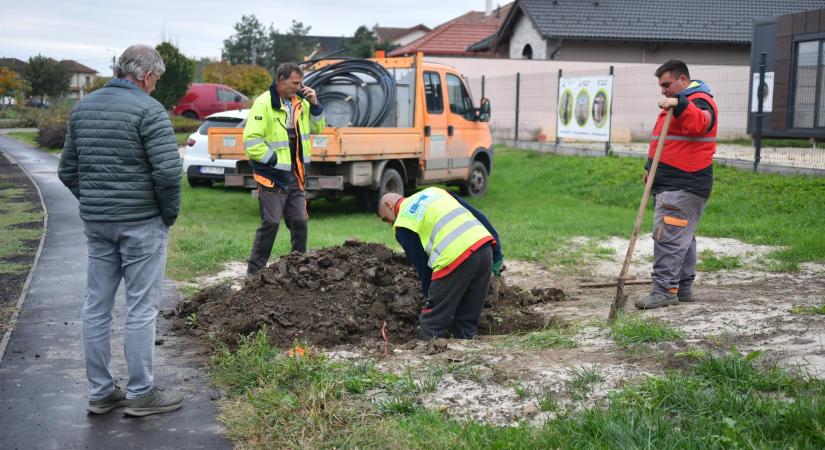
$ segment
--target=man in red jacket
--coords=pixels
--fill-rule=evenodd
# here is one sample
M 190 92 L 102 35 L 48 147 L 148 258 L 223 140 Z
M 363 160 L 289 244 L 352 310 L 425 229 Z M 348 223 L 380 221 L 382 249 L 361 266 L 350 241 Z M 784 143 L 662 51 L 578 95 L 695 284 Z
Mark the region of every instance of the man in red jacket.
M 664 96 L 658 103 L 661 110 L 650 141 L 649 156 L 644 175 L 645 182 L 663 127 L 664 118 L 668 109 L 673 109 L 673 118 L 670 125 L 652 187 L 652 193 L 655 197 L 653 236 L 654 243 L 653 288 L 649 295 L 634 302 L 637 308 L 648 309 L 694 301 L 693 288 L 697 258 L 695 232 L 712 189 L 713 180 L 712 159 L 716 149 L 716 141 L 718 110 L 708 87 L 702 80 L 691 80 L 687 66 L 682 61 L 671 60 L 659 67 L 655 73 Z

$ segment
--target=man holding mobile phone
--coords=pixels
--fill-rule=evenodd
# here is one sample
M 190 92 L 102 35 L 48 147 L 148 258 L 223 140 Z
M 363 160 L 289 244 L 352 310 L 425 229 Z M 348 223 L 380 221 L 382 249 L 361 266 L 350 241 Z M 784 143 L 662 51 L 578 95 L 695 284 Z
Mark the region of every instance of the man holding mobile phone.
M 257 230 L 247 268 L 247 278 L 250 278 L 267 265 L 282 217 L 291 233 L 291 250 L 306 253 L 308 231 L 305 186 L 305 179 L 311 158 L 311 146 L 310 133 L 319 133 L 326 127 L 323 109 L 317 98 L 316 91 L 302 84 L 303 72 L 297 64 L 287 63 L 278 67 L 276 77 L 268 91 L 256 98 L 249 113 L 243 134 L 245 151 L 249 159 L 257 185 L 261 215 L 261 224 Z

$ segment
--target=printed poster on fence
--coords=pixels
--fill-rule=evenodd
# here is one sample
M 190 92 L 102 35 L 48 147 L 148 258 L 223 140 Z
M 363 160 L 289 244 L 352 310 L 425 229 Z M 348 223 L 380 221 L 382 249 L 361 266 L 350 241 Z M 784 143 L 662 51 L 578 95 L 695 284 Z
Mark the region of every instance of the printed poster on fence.
M 612 75 L 577 78 L 561 78 L 559 84 L 559 93 L 557 129 L 559 137 L 608 142 L 609 140 L 610 128 L 610 106 L 612 99 Z

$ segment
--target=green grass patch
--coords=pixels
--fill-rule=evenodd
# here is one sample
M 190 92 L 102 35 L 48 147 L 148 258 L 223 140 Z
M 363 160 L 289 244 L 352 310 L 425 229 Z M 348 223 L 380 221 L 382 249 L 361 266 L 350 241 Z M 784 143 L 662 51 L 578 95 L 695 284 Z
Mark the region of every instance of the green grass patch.
M 559 324 L 546 327 L 542 330 L 503 337 L 496 341 L 495 345 L 506 348 L 515 348 L 533 350 L 538 350 L 555 348 L 566 349 L 574 348 L 578 345 L 575 339 L 574 339 L 580 328 L 567 324 Z
M 420 403 L 422 391 L 410 386 L 409 379 L 377 369 L 371 361 L 334 362 L 310 350 L 302 357 L 287 357 L 283 350 L 270 347 L 265 334 L 261 333 L 244 340 L 237 351 L 220 350 L 212 360 L 211 379 L 229 392 L 230 398 L 222 402 L 220 419 L 226 424 L 227 434 L 239 448 L 407 448 L 454 449 L 502 448 L 519 449 L 548 448 L 664 448 L 713 449 L 744 448 L 822 448 L 825 444 L 825 384 L 820 380 L 799 378 L 777 368 L 757 366 L 759 353 L 741 355 L 735 351 L 723 356 L 697 355 L 686 369 L 625 386 L 610 393 L 605 401 L 590 407 L 560 409 L 552 392 L 544 392 L 539 398 L 539 410 L 556 412 L 556 418 L 536 428 L 525 423 L 510 427 L 500 427 L 447 417 L 440 411 L 425 409 Z M 581 366 L 572 370 L 566 389 L 583 394 L 604 378 L 594 367 Z M 388 394 L 376 399 L 375 390 Z
M 191 134 L 191 132 L 176 132 L 175 135 L 176 141 L 178 145 L 179 146 L 183 146 L 187 144 L 188 138 Z
M 719 256 L 711 250 L 704 250 L 699 253 L 699 262 L 697 265 L 697 270 L 703 272 L 714 272 L 724 270 L 730 270 L 742 268 L 744 265 L 740 257 L 736 256 Z
M 791 313 L 797 315 L 825 315 L 825 301 L 821 301 L 819 305 L 812 306 L 808 305 L 794 305 L 791 309 Z
M 584 256 L 570 248 L 569 238 L 586 235 L 595 242 L 614 236 L 629 237 L 644 186 L 639 181 L 643 166 L 642 159 L 612 157 L 590 158 L 541 154 L 498 147 L 487 196 L 469 200 L 487 215 L 500 233 L 506 258 L 537 260 L 551 264 L 578 264 Z M 795 270 L 800 262 L 825 260 L 825 182 L 825 178 L 756 173 L 717 165 L 713 193 L 699 227 L 699 235 L 736 238 L 753 244 L 776 245 L 784 248 L 769 256 L 777 262 L 772 268 L 778 270 Z M 246 260 L 260 219 L 257 201 L 244 190 L 191 188 L 184 182 L 181 216 L 172 231 L 169 258 L 170 276 L 179 280 L 217 271 L 225 262 Z M 341 244 L 347 238 L 384 243 L 398 250 L 392 231 L 374 215 L 359 211 L 351 197 L 338 202 L 314 201 L 310 209 L 309 246 L 315 248 Z M 289 252 L 288 230 L 281 226 L 272 258 Z M 594 244 L 588 251 L 602 257 L 610 252 Z M 652 212 L 649 208 L 643 229 L 651 229 Z
M 23 131 L 21 132 L 10 132 L 6 134 L 6 135 L 19 141 L 25 144 L 50 153 L 58 153 L 62 152 L 62 148 L 50 147 L 41 146 L 37 141 L 38 133 L 37 131 Z
M 643 317 L 639 315 L 622 314 L 614 321 L 610 324 L 610 334 L 615 343 L 621 346 L 630 346 L 647 343 L 653 343 L 676 340 L 684 337 L 684 333 L 671 327 L 658 319 L 650 317 Z

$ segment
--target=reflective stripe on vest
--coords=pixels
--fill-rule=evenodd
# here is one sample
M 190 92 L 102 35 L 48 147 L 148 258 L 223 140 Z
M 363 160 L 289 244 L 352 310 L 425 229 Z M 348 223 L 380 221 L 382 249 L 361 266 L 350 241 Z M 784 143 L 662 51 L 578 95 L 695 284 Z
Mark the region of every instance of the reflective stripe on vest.
M 467 250 L 483 238 L 491 236 L 485 227 L 465 208 L 447 192 L 439 188 L 428 188 L 404 200 L 401 204 L 394 226 L 406 228 L 418 234 L 422 247 L 428 256 L 428 266 L 435 271 L 447 267 Z

